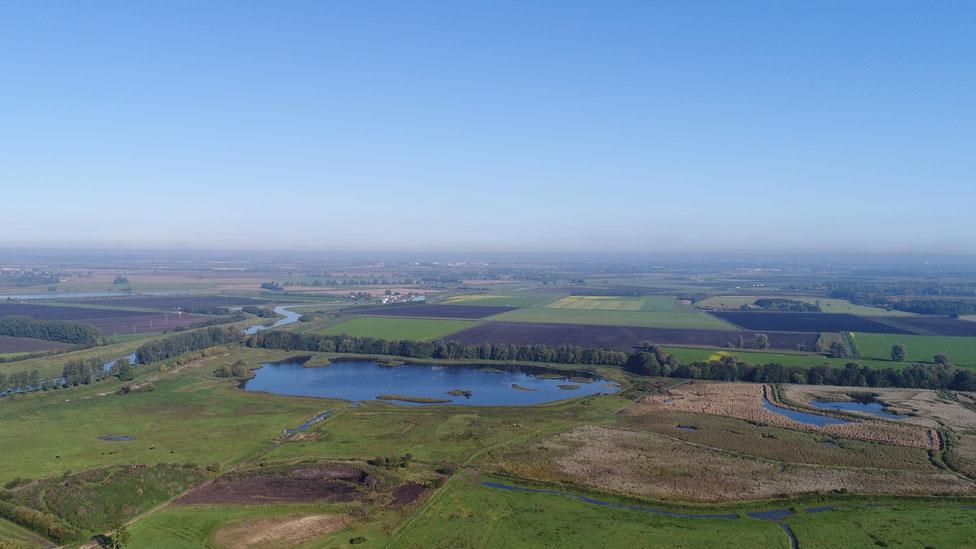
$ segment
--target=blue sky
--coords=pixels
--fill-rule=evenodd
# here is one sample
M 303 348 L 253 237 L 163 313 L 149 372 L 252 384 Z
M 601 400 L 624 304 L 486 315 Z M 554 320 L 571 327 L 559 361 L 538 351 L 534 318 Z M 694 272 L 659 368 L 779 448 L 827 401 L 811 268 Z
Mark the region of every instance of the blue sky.
M 0 246 L 186 247 L 351 250 L 699 252 L 792 251 L 976 253 L 976 2 L 299 2 L 186 2 L 5 2 L 0 14 Z

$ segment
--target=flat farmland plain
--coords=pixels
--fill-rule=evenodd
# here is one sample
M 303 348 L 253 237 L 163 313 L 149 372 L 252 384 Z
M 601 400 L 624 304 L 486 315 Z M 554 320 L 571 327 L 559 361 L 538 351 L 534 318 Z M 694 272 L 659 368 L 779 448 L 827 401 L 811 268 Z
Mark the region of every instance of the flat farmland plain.
M 863 357 L 884 360 L 890 359 L 891 346 L 899 343 L 905 345 L 907 353 L 907 360 L 901 363 L 892 362 L 891 364 L 906 364 L 913 361 L 932 362 L 935 354 L 943 352 L 947 354 L 955 365 L 976 366 L 976 337 L 923 336 L 917 335 L 902 335 L 867 333 L 852 333 L 851 338 L 859 355 Z
M 675 298 L 671 296 L 654 296 L 642 297 L 620 296 L 574 296 L 565 297 L 546 305 L 545 308 L 561 309 L 603 310 L 616 311 L 637 311 L 670 312 L 674 309 Z
M 873 319 L 894 327 L 922 335 L 965 336 L 976 337 L 976 322 L 972 322 L 944 317 L 924 316 L 913 316 L 914 317 L 878 318 Z
M 508 312 L 495 316 L 492 320 L 512 322 L 541 323 L 559 323 L 593 325 L 630 326 L 647 327 L 716 330 L 735 330 L 733 326 L 721 320 L 701 312 L 665 312 L 587 309 L 526 308 Z
M 111 309 L 89 308 L 73 306 L 58 306 L 15 303 L 1 303 L 0 308 L 0 316 L 22 315 L 41 320 L 67 320 L 91 324 L 104 336 L 121 335 L 137 333 L 158 332 L 179 327 L 184 327 L 211 317 L 190 314 L 156 313 Z
M 904 329 L 874 321 L 867 318 L 846 314 L 787 312 L 720 311 L 719 311 L 714 311 L 714 315 L 725 320 L 748 330 L 767 331 L 830 332 L 856 331 L 899 334 L 912 332 Z
M 164 311 L 197 307 L 225 307 L 254 305 L 255 306 L 268 306 L 274 303 L 280 304 L 296 302 L 291 300 L 278 300 L 274 301 L 244 297 L 213 295 L 211 296 L 168 296 L 164 297 L 140 296 L 82 299 L 72 299 L 69 303 L 79 305 L 97 305 L 140 308 L 145 309 L 153 309 Z
M 433 304 L 424 304 L 420 305 L 393 305 L 382 307 L 374 307 L 352 311 L 356 314 L 372 316 L 431 318 L 464 319 L 478 319 L 502 313 L 513 311 L 513 307 Z
M 371 337 L 389 340 L 415 340 L 426 341 L 444 337 L 473 326 L 476 322 L 465 320 L 454 320 L 380 317 L 357 317 L 336 325 L 330 326 L 316 332 L 323 334 L 344 334 L 356 337 Z
M 37 339 L 6 336 L 0 335 L 0 354 L 27 353 L 46 351 L 69 348 L 69 345 L 57 342 Z
M 751 305 L 759 298 L 780 298 L 814 304 L 819 302 L 822 313 L 841 313 L 870 316 L 913 316 L 912 313 L 854 304 L 842 299 L 795 295 L 729 295 L 725 296 L 716 296 L 697 302 L 698 306 L 705 309 L 737 310 L 744 305 Z
M 469 344 L 492 343 L 522 344 L 573 345 L 601 348 L 630 349 L 646 340 L 656 344 L 689 345 L 720 347 L 736 345 L 740 335 L 748 343 L 755 338 L 755 332 L 739 331 L 658 328 L 632 326 L 554 324 L 491 321 L 484 323 L 451 335 L 447 339 Z M 770 349 L 796 350 L 798 346 L 809 349 L 815 346 L 818 334 L 805 333 L 772 332 L 768 334 Z
M 442 303 L 447 304 L 460 304 L 470 306 L 501 306 L 513 308 L 539 306 L 552 301 L 557 297 L 550 294 L 534 293 L 514 293 L 512 294 L 468 294 L 452 296 L 445 299 Z

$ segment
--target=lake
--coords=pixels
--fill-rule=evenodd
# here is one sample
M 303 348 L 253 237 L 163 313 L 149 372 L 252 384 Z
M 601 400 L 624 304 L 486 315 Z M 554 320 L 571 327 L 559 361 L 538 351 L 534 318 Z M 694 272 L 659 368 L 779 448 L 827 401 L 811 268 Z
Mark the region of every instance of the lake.
M 574 397 L 615 393 L 620 389 L 618 384 L 599 378 L 582 382 L 580 377 L 569 378 L 570 373 L 535 368 L 529 369 L 513 367 L 500 370 L 468 366 L 446 366 L 427 364 L 388 366 L 366 361 L 333 362 L 321 367 L 305 367 L 299 362 L 265 364 L 254 372 L 255 376 L 244 383 L 245 390 L 266 392 L 281 395 L 332 398 L 354 401 L 373 400 L 382 395 L 394 395 L 420 399 L 437 399 L 445 402 L 407 402 L 396 400 L 398 404 L 413 405 L 446 404 L 480 406 L 525 406 Z

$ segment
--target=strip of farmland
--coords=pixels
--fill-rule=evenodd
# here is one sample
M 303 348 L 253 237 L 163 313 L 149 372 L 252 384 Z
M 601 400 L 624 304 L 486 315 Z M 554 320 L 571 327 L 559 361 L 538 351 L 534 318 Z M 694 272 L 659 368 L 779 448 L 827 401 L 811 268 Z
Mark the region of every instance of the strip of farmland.
M 955 319 L 943 317 L 925 316 L 909 317 L 896 317 L 898 318 L 879 317 L 875 320 L 894 327 L 910 331 L 914 333 L 925 335 L 960 336 L 976 336 L 976 322 Z
M 712 311 L 713 315 L 739 326 L 747 330 L 770 331 L 809 332 L 841 332 L 845 331 L 902 334 L 911 334 L 911 331 L 865 318 L 848 314 L 783 312 Z
M 30 338 L 16 337 L 0 335 L 0 354 L 37 352 L 68 348 L 72 345 L 57 342 Z
M 19 315 L 27 316 L 40 320 L 67 320 L 90 324 L 103 336 L 120 335 L 138 333 L 159 332 L 179 327 L 183 327 L 212 317 L 191 314 L 155 313 L 109 309 L 95 309 L 72 306 L 66 307 L 17 303 L 0 303 L 0 317 Z
M 660 344 L 724 347 L 738 345 L 740 335 L 748 347 L 753 342 L 757 332 L 712 330 L 678 329 L 599 325 L 521 323 L 522 322 L 488 322 L 451 335 L 448 339 L 467 344 L 496 343 L 523 345 L 529 344 L 568 345 L 603 348 L 630 349 L 644 341 Z M 774 349 L 795 350 L 799 347 L 812 350 L 815 346 L 818 334 L 810 333 L 766 332 L 769 339 L 769 347 Z
M 514 307 L 428 304 L 421 305 L 392 305 L 384 307 L 376 307 L 352 311 L 356 314 L 372 316 L 409 317 L 426 318 L 467 319 L 478 319 L 514 310 Z

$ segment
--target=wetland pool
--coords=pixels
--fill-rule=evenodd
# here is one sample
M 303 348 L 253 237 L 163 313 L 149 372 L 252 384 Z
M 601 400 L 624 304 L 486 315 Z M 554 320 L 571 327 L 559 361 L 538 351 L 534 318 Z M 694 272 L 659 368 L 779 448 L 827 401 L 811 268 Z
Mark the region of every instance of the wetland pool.
M 265 364 L 254 372 L 255 376 L 243 383 L 243 389 L 283 395 L 342 399 L 352 401 L 381 399 L 407 405 L 445 404 L 479 406 L 521 406 L 539 404 L 574 397 L 616 393 L 620 388 L 618 384 L 595 376 L 581 377 L 583 373 L 533 368 L 510 367 L 503 370 L 490 367 L 413 364 L 389 366 L 367 361 L 338 361 L 324 366 L 306 367 L 300 361 Z M 579 387 L 572 390 L 563 389 L 569 382 Z

